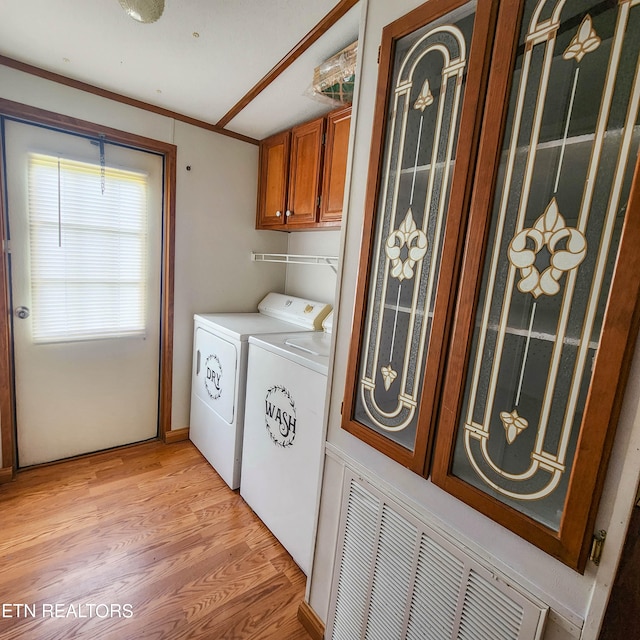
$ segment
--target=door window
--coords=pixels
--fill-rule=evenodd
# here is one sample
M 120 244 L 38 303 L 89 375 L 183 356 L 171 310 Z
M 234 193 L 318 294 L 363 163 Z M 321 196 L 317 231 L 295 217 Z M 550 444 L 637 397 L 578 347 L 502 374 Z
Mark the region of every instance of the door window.
M 70 159 L 32 153 L 29 157 L 29 213 L 30 277 L 33 317 L 32 329 L 34 343 L 96 339 L 132 335 L 144 335 L 146 330 L 147 241 L 147 174 L 82 162 Z

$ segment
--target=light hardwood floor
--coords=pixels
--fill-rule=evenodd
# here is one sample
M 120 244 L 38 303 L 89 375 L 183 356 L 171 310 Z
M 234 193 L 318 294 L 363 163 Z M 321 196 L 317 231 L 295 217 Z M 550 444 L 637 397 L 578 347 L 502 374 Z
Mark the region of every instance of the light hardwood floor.
M 305 575 L 237 493 L 229 489 L 189 441 L 170 445 L 156 442 L 18 473 L 17 481 L 0 486 L 0 640 L 136 639 L 173 640 L 188 639 L 240 639 L 309 640 L 307 634 L 296 618 L 297 607 L 304 596 Z

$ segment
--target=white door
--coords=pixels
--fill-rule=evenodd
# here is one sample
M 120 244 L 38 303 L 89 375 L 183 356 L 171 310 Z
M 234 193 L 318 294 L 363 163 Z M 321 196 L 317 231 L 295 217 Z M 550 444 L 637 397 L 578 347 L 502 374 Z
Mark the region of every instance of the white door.
M 236 348 L 234 344 L 196 324 L 195 333 L 195 358 L 192 384 L 197 396 L 226 423 L 232 425 L 235 415 L 237 356 Z
M 12 299 L 18 463 L 22 467 L 145 440 L 157 436 L 158 408 L 162 217 L 162 158 L 153 154 L 94 141 L 41 127 L 6 121 L 5 142 Z

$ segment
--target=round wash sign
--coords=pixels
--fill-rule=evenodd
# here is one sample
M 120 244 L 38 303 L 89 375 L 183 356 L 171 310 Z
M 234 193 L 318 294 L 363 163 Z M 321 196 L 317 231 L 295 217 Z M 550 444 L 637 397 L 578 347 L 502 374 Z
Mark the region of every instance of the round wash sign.
M 268 389 L 265 400 L 265 418 L 267 430 L 272 441 L 277 445 L 283 447 L 287 447 L 292 445 L 296 434 L 296 414 L 295 405 L 290 393 L 286 388 L 277 385 Z

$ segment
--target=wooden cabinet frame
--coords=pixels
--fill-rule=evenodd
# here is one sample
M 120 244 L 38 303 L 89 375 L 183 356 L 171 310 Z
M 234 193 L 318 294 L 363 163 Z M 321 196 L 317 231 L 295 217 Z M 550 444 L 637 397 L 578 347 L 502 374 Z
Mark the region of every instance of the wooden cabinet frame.
M 323 141 L 325 129 L 325 118 L 323 117 L 294 127 L 291 132 L 291 141 L 288 196 L 284 222 L 288 228 L 299 227 L 316 223 L 319 211 L 319 197 L 322 178 L 322 171 L 324 156 L 324 148 Z
M 257 228 L 267 228 L 275 226 L 281 226 L 284 222 L 289 182 L 289 164 L 291 141 L 291 131 L 285 131 L 274 135 L 262 141 L 260 145 L 259 173 L 259 183 L 256 224 Z
M 373 290 L 370 274 L 373 268 L 379 222 L 384 217 L 378 213 L 381 206 L 386 140 L 389 136 L 386 124 L 393 95 L 392 80 L 398 40 L 469 4 L 466 0 L 431 0 L 383 29 L 374 123 L 371 150 L 355 314 L 349 359 L 351 367 L 348 373 L 341 427 L 417 473 L 423 473 L 428 460 L 436 417 L 437 402 L 444 365 L 445 349 L 453 305 L 452 290 L 456 280 L 466 209 L 468 205 L 471 187 L 469 177 L 473 172 L 478 136 L 496 9 L 496 2 L 479 0 L 476 8 L 470 50 L 465 52 L 467 59 L 467 79 L 459 119 L 458 137 L 455 153 L 455 169 L 452 176 L 446 220 L 432 324 L 426 347 L 427 355 L 417 385 L 423 387 L 418 403 L 416 435 L 412 450 L 359 421 L 355 414 L 358 395 L 363 387 L 361 379 L 362 349 L 368 333 L 367 304 Z M 425 85 L 421 98 L 430 104 Z M 460 88 L 461 77 L 457 81 Z
M 505 134 L 504 129 L 521 18 L 517 13 L 504 11 L 499 17 L 496 39 L 500 44 L 495 51 L 489 85 L 468 226 L 467 241 L 464 251 L 460 286 L 452 331 L 433 462 L 432 479 L 434 483 L 578 571 L 583 573 L 588 556 L 593 528 L 638 329 L 640 282 L 640 184 L 639 163 L 634 159 L 635 169 L 603 323 L 576 443 L 564 506 L 557 531 L 462 479 L 452 470 L 464 396 L 484 262 L 489 259 L 487 245 L 499 165 Z M 549 465 L 556 464 L 551 456 Z
M 319 223 L 340 224 L 342 219 L 347 169 L 349 135 L 351 115 L 351 105 L 334 111 L 327 115 L 326 138 L 324 156 L 323 179 L 321 193 L 321 200 L 319 216 Z

